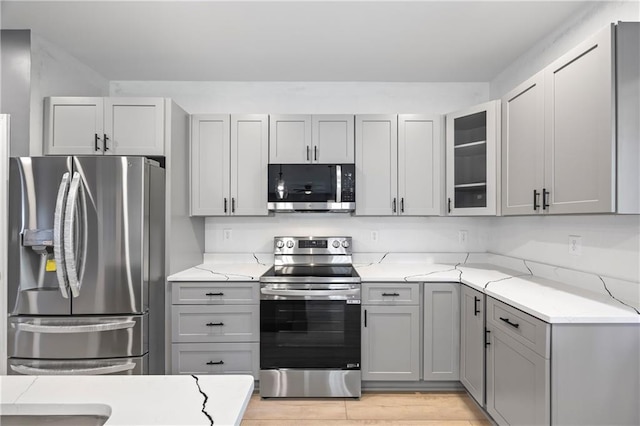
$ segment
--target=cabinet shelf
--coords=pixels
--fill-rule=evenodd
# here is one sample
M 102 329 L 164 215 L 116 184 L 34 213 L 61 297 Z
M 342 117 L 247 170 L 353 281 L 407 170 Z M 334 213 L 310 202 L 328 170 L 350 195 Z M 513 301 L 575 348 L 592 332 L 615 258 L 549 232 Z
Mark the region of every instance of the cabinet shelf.
M 481 182 L 477 183 L 461 184 L 457 184 L 454 186 L 456 189 L 463 188 L 469 188 L 484 187 L 486 186 L 486 182 Z
M 486 145 L 486 140 L 482 140 L 482 141 L 471 142 L 458 145 L 456 145 L 455 144 L 454 149 L 458 149 L 471 147 L 481 145 Z

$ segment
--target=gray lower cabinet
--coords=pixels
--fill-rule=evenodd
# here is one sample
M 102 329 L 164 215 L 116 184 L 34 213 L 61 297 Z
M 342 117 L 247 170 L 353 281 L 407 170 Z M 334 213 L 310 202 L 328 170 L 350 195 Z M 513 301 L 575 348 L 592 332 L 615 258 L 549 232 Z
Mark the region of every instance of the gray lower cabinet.
M 486 373 L 487 411 L 499 425 L 550 425 L 550 325 L 542 321 L 490 297 L 487 300 L 486 326 L 489 336 L 487 351 Z
M 423 376 L 424 380 L 447 381 L 459 380 L 460 327 L 460 283 L 424 283 L 424 368 Z
M 485 406 L 485 298 L 484 294 L 465 285 L 461 285 L 460 334 L 460 381 L 470 394 L 481 406 Z
M 420 308 L 419 283 L 362 283 L 362 361 L 361 366 L 363 381 L 416 381 L 420 379 Z
M 259 372 L 259 284 L 250 282 L 226 283 L 212 282 L 178 282 L 172 284 L 171 329 L 172 341 L 171 374 L 252 374 L 257 380 Z

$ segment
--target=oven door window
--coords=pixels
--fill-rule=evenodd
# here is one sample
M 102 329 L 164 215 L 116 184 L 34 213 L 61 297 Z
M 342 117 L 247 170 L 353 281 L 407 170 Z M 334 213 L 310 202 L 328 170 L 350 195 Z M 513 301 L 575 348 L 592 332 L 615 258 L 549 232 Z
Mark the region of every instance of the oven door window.
M 323 369 L 359 369 L 361 345 L 360 308 L 360 304 L 348 304 L 343 300 L 338 301 L 322 300 L 261 300 L 260 369 L 278 368 Z

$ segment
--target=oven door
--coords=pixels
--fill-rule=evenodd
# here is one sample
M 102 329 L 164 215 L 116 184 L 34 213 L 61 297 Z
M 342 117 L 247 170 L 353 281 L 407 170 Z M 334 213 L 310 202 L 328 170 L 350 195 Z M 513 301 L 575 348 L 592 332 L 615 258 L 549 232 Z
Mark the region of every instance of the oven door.
M 261 290 L 260 313 L 260 369 L 320 369 L 359 370 L 361 354 L 361 329 L 360 284 L 344 285 L 352 288 L 351 291 L 345 288 L 339 289 L 316 288 L 312 285 L 293 285 L 293 289 L 267 290 L 264 283 Z

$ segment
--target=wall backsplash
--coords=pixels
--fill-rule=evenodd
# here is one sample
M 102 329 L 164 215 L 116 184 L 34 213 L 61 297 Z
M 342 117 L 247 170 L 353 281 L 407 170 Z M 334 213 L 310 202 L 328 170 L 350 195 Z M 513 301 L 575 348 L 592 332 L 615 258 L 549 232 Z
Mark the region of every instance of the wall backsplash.
M 251 252 L 273 253 L 273 237 L 284 235 L 309 235 L 318 236 L 339 235 L 352 236 L 354 252 L 485 252 L 487 247 L 490 218 L 393 217 L 359 217 L 336 213 L 284 213 L 266 217 L 249 217 L 217 218 L 209 217 L 205 219 L 205 251 L 226 253 Z M 458 235 L 460 230 L 467 231 L 467 243 L 460 243 Z M 231 239 L 225 239 L 226 230 L 231 230 Z M 373 238 L 372 233 L 377 233 L 377 242 Z

